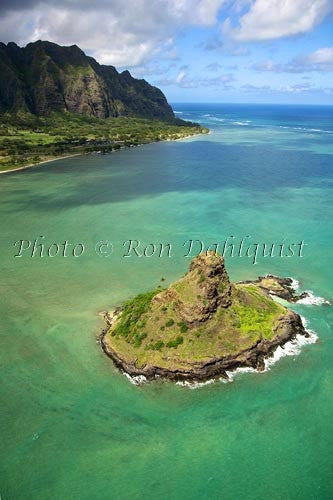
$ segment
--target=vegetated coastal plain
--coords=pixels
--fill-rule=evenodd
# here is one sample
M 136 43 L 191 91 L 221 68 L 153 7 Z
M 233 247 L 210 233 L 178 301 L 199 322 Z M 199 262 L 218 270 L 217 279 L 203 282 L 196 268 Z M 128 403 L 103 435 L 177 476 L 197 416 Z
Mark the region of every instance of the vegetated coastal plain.
M 152 142 L 156 142 L 164 140 L 175 140 L 198 134 L 209 133 L 208 129 L 198 124 L 177 119 L 171 120 L 164 120 L 136 117 L 112 117 L 104 119 L 71 113 L 55 113 L 45 116 L 38 116 L 26 113 L 3 113 L 0 118 L 0 173 L 11 171 L 69 156 L 98 152 L 103 154 L 119 150 L 125 147 L 133 147 Z

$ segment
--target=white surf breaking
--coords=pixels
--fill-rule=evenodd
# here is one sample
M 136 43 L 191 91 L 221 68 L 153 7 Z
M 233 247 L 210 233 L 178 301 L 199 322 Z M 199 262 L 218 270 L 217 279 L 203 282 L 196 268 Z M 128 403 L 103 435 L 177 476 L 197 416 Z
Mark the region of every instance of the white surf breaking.
M 296 302 L 297 304 L 310 305 L 320 306 L 323 305 L 331 305 L 330 301 L 320 296 L 316 296 L 312 290 L 306 290 L 302 293 L 308 294 L 304 297 L 300 299 Z M 300 288 L 300 284 L 299 281 L 291 277 L 290 278 L 292 281 L 291 287 L 295 292 L 299 293 Z
M 234 370 L 225 372 L 228 377 L 219 377 L 206 380 L 201 382 L 199 381 L 177 381 L 175 385 L 191 389 L 198 389 L 217 382 L 230 383 L 239 375 L 249 373 L 261 374 L 270 371 L 273 366 L 284 357 L 295 357 L 300 354 L 304 346 L 316 343 L 318 339 L 318 336 L 315 332 L 308 328 L 308 323 L 307 319 L 301 316 L 302 323 L 308 336 L 297 334 L 295 338 L 287 342 L 282 346 L 278 346 L 274 351 L 271 356 L 264 359 L 264 370 L 259 370 L 252 367 L 240 367 Z M 140 386 L 147 383 L 148 379 L 143 375 L 132 376 L 125 372 L 123 372 L 127 379 L 135 386 Z M 293 285 L 298 288 L 299 285 L 298 281 L 293 279 Z M 167 382 L 169 379 L 161 377 L 157 377 L 162 381 Z
M 294 291 L 300 290 L 299 289 L 300 285 L 299 281 L 291 277 L 290 278 L 292 281 L 291 286 Z
M 314 295 L 313 291 L 309 290 L 304 290 L 307 295 L 307 296 L 302 298 L 297 301 L 297 304 L 312 305 L 318 306 L 325 305 L 332 305 L 329 301 L 322 297 Z
M 237 121 L 233 122 L 234 125 L 245 126 L 249 126 L 250 124 L 250 122 L 248 121 Z
M 283 357 L 288 356 L 292 356 L 294 357 L 300 354 L 302 349 L 305 345 L 312 344 L 316 343 L 318 339 L 318 335 L 314 332 L 310 330 L 307 330 L 308 336 L 301 335 L 297 334 L 295 339 L 288 342 L 282 346 L 278 346 L 271 357 L 265 359 L 265 368 L 264 372 L 269 371 L 271 367 Z
M 264 370 L 259 371 L 258 369 L 251 367 L 240 367 L 232 371 L 226 371 L 228 378 L 222 377 L 202 382 L 198 382 L 182 381 L 176 383 L 178 385 L 192 389 L 197 389 L 216 382 L 229 383 L 233 382 L 238 375 L 249 373 L 261 374 L 266 373 L 280 360 L 284 357 L 295 357 L 300 354 L 304 346 L 316 343 L 318 339 L 318 335 L 313 331 L 307 328 L 308 321 L 303 317 L 301 315 L 302 322 L 308 336 L 297 334 L 295 339 L 288 341 L 282 346 L 278 346 L 270 357 L 265 358 L 264 362 L 265 366 Z
M 318 336 L 313 330 L 306 329 L 308 336 L 298 334 L 294 339 L 287 342 L 282 346 L 278 346 L 270 357 L 265 358 L 264 363 L 265 367 L 264 370 L 259 371 L 258 369 L 251 367 L 240 367 L 232 371 L 225 371 L 228 378 L 222 377 L 211 379 L 202 382 L 196 381 L 177 381 L 175 385 L 191 389 L 198 389 L 217 382 L 230 383 L 234 381 L 236 377 L 242 374 L 254 373 L 259 375 L 270 371 L 273 366 L 284 357 L 294 357 L 294 358 L 300 354 L 304 346 L 316 343 L 318 339 Z M 142 385 L 148 382 L 147 378 L 143 375 L 131 376 L 125 372 L 124 373 L 127 378 L 133 385 L 138 386 Z M 306 328 L 308 321 L 303 317 L 301 317 L 303 325 Z M 168 379 L 162 379 L 162 381 L 168 381 Z
M 203 382 L 187 381 L 177 381 L 176 384 L 177 385 L 191 389 L 197 389 L 202 387 L 208 385 L 215 383 L 217 381 L 214 379 L 210 379 L 208 380 Z
M 308 336 L 297 334 L 295 339 L 291 340 L 287 342 L 282 346 L 278 346 L 270 357 L 265 358 L 264 363 L 265 367 L 264 370 L 260 371 L 254 368 L 248 367 L 242 367 L 237 369 L 233 371 L 228 371 L 227 374 L 230 380 L 233 381 L 236 376 L 242 373 L 254 373 L 259 374 L 266 373 L 280 360 L 284 357 L 290 356 L 295 357 L 301 353 L 303 346 L 316 343 L 318 339 L 318 335 L 311 330 L 307 329 Z M 301 317 L 303 325 L 306 328 L 307 322 L 305 318 Z
M 313 134 L 328 134 L 332 135 L 333 131 L 325 129 L 317 128 L 291 126 L 283 125 L 267 124 L 256 122 L 249 120 L 229 118 L 222 118 L 209 113 L 199 116 L 202 118 L 208 118 L 209 121 L 225 122 L 226 126 L 232 125 L 245 126 L 250 126 L 254 128 L 264 128 L 276 130 L 286 130 L 294 132 L 308 133 Z
M 143 375 L 132 376 L 125 372 L 123 372 L 126 377 L 132 384 L 137 386 L 145 384 L 148 381 L 146 377 Z

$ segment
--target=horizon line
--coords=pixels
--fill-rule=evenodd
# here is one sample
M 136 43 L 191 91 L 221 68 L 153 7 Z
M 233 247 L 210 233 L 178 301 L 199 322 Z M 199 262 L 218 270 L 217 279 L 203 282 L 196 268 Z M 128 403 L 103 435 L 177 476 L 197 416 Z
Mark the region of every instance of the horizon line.
M 282 106 L 314 106 L 333 107 L 333 102 L 332 104 L 328 103 L 290 103 L 286 102 L 284 103 L 268 102 L 262 103 L 264 102 L 236 102 L 214 101 L 169 101 L 168 99 L 168 103 L 172 105 L 187 104 L 201 104 L 205 105 L 207 104 L 230 105 L 260 105 L 265 106 L 269 105 Z

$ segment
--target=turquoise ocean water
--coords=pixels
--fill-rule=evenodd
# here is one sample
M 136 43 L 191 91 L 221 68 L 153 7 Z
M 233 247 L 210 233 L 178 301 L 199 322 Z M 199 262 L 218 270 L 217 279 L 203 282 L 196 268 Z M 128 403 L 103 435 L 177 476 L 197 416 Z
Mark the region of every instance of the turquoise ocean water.
M 207 244 L 234 240 L 236 246 L 234 258 L 227 253 L 226 264 L 232 279 L 249 279 L 268 272 L 296 278 L 302 290 L 312 290 L 314 296 L 333 300 L 333 233 L 332 222 L 333 194 L 333 107 L 217 105 L 178 104 L 173 107 L 183 119 L 199 121 L 211 128 L 211 134 L 179 141 L 156 143 L 111 154 L 70 158 L 23 171 L 0 176 L 0 200 L 1 288 L 0 313 L 2 390 L 1 395 L 1 467 L 0 494 L 2 500 L 89 499 L 328 499 L 333 499 L 333 344 L 331 307 L 301 304 L 293 305 L 318 335 L 318 343 L 305 346 L 299 355 L 284 357 L 265 374 L 238 374 L 232 383 L 219 382 L 194 390 L 169 383 L 158 382 L 137 387 L 116 371 L 95 340 L 103 324 L 98 312 L 113 307 L 137 293 L 157 286 L 163 276 L 168 284 L 186 271 L 190 259 L 184 257 L 184 241 L 198 239 Z M 237 245 L 244 236 L 252 243 L 285 244 L 304 242 L 303 257 L 259 257 L 256 265 L 251 257 L 237 257 Z M 47 249 L 54 242 L 86 245 L 81 257 L 35 257 L 27 249 L 21 258 L 15 258 L 17 240 L 43 240 Z M 172 243 L 172 256 L 124 257 L 123 243 L 129 239 L 140 240 L 140 252 L 150 243 Z M 107 240 L 113 243 L 113 253 L 108 257 L 96 255 L 95 243 Z

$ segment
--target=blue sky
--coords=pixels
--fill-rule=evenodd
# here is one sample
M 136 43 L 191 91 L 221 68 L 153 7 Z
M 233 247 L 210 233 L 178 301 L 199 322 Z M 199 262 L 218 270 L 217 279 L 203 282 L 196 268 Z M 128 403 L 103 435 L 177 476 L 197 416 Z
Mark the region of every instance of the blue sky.
M 113 64 L 120 70 L 129 69 L 134 76 L 145 79 L 161 88 L 171 102 L 252 102 L 333 104 L 333 0 L 126 0 L 50 0 L 42 2 L 34 0 L 2 0 L 0 8 L 0 40 L 6 42 L 13 40 L 22 45 L 38 39 L 49 40 L 64 45 L 76 44 L 103 64 Z
M 171 102 L 189 102 L 193 101 L 210 102 L 243 102 L 312 103 L 333 104 L 333 18 L 332 14 L 312 28 L 302 33 L 282 36 L 269 40 L 234 40 L 223 32 L 223 23 L 228 12 L 222 10 L 215 25 L 207 27 L 190 27 L 180 30 L 174 38 L 174 60 L 168 60 L 168 54 L 163 60 L 163 53 L 142 68 L 133 68 L 133 75 L 145 77 L 160 87 Z M 161 75 L 156 75 L 148 73 L 150 69 L 159 68 Z M 146 75 L 144 69 L 149 69 Z

